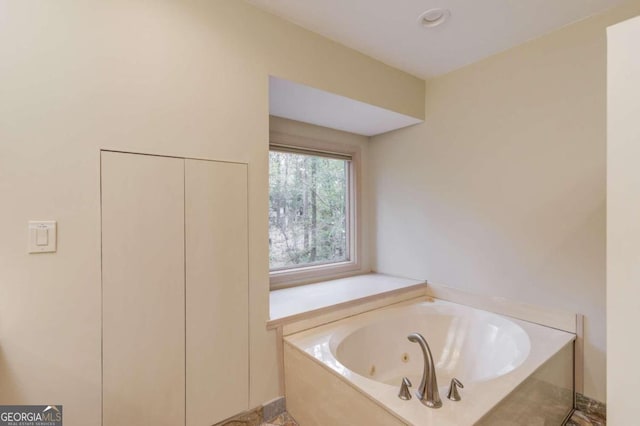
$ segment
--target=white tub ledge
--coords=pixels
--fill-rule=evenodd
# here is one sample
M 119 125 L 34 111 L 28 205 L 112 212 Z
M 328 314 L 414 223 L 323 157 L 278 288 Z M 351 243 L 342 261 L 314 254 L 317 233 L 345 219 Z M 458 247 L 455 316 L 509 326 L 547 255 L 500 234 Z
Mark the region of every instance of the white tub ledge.
M 376 273 L 370 273 L 351 277 L 338 279 L 273 291 L 270 292 L 270 319 L 267 323 L 267 329 L 279 329 L 285 335 L 371 310 L 417 298 L 427 298 L 427 282 L 423 280 L 417 280 Z

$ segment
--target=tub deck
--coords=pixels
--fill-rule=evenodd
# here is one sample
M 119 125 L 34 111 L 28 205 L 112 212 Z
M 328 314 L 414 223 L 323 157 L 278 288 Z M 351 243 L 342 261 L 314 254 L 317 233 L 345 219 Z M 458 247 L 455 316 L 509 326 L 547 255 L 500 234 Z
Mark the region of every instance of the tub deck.
M 438 382 L 444 405 L 439 409 L 430 409 L 421 404 L 415 397 L 408 402 L 397 398 L 397 387 L 376 381 L 353 372 L 336 359 L 331 342 L 333 335 L 346 335 L 373 322 L 379 321 L 404 306 L 396 306 L 369 312 L 284 337 L 284 357 L 287 404 L 292 415 L 303 425 L 350 424 L 384 425 L 403 424 L 454 426 L 481 424 L 495 424 L 500 419 L 513 420 L 519 416 L 545 415 L 561 421 L 573 408 L 573 350 L 574 334 L 511 318 L 508 319 L 520 327 L 529 335 L 531 346 L 528 356 L 517 368 L 497 378 L 465 384 L 462 401 L 453 402 L 446 399 L 447 383 Z M 444 306 L 463 312 L 474 308 L 440 300 L 425 301 L 421 302 L 436 307 Z M 557 404 L 551 413 L 541 413 L 539 409 L 549 395 Z M 384 341 L 371 351 L 384 350 Z M 556 394 L 551 394 L 547 385 L 554 387 Z M 412 306 L 417 302 L 407 302 L 401 305 Z

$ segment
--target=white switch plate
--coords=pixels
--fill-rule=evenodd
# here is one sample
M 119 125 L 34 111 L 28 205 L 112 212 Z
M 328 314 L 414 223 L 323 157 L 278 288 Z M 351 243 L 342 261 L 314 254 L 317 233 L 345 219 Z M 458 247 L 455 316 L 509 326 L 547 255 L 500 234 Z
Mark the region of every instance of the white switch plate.
M 57 225 L 56 221 L 28 221 L 28 253 L 41 253 L 54 252 L 56 251 L 57 229 Z

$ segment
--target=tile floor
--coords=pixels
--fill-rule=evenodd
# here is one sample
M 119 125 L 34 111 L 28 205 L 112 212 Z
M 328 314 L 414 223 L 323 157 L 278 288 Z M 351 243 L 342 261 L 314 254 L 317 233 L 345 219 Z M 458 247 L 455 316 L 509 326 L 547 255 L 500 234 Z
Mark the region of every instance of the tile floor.
M 269 421 L 261 424 L 260 426 L 298 426 L 298 423 L 286 412 Z
M 566 424 L 568 426 L 606 426 L 606 420 L 596 414 L 592 413 L 591 414 L 580 411 L 575 411 L 572 417 Z

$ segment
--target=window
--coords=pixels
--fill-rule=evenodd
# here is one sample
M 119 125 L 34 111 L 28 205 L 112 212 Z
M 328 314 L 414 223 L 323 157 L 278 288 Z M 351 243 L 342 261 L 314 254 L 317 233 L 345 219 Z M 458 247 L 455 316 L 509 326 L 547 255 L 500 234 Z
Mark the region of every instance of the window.
M 298 147 L 276 144 L 272 142 L 269 155 L 269 256 L 272 287 L 276 287 L 311 280 L 317 277 L 340 274 L 358 268 L 356 252 L 357 231 L 356 226 L 356 163 L 357 152 L 320 150 L 317 145 L 313 147 Z

